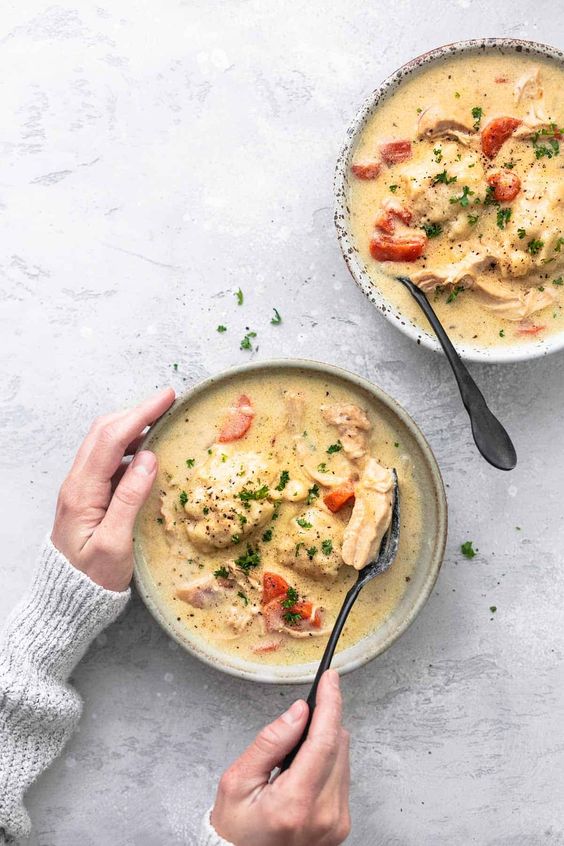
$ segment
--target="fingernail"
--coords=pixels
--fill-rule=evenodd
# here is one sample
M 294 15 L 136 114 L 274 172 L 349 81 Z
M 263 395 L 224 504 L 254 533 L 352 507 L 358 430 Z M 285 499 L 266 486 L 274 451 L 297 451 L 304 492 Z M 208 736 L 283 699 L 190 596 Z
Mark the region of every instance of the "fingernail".
M 303 716 L 306 703 L 302 700 L 298 700 L 282 715 L 282 719 L 287 723 L 291 725 L 295 724 L 300 721 Z
M 156 459 L 154 454 L 149 451 L 142 451 L 137 453 L 132 463 L 133 472 L 137 473 L 144 476 L 149 476 L 155 471 L 156 465 Z
M 325 674 L 327 678 L 327 682 L 335 689 L 339 690 L 340 684 L 339 676 L 336 670 L 332 669 L 328 669 Z

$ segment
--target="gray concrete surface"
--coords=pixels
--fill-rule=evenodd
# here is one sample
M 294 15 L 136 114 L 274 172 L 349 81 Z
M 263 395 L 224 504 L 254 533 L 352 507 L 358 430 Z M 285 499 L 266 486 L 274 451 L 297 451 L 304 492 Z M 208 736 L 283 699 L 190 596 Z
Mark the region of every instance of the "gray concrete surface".
M 410 343 L 373 311 L 350 280 L 338 250 L 332 224 L 332 166 L 351 112 L 382 77 L 418 52 L 456 38 L 509 34 L 563 45 L 563 8 L 547 0 L 503 2 L 419 0 L 329 2 L 128 0 L 48 3 L 28 0 L 2 4 L 0 50 L 1 402 L 2 542 L 0 613 L 5 614 L 27 587 L 40 539 L 50 527 L 57 488 L 91 417 L 170 383 L 180 390 L 207 374 L 251 358 L 307 355 L 350 367 L 388 390 L 410 411 L 425 432 L 440 462 L 450 499 L 450 542 L 436 591 L 412 628 L 387 654 L 345 679 L 346 719 L 353 733 L 353 830 L 349 842 L 355 846 L 526 846 L 563 843 L 563 493 L 562 355 L 514 367 L 473 366 L 485 392 L 515 438 L 521 464 L 510 476 L 494 471 L 478 458 L 448 370 L 441 358 Z M 260 727 L 297 696 L 297 689 L 253 686 L 223 676 L 181 653 L 136 600 L 127 615 L 98 640 L 73 676 L 86 704 L 81 727 L 61 759 L 36 784 L 26 800 L 35 824 L 32 846 L 145 846 L 193 843 L 197 818 L 211 800 L 218 775 Z M 257 332 L 258 353 L 238 350 L 245 325 Z M 480 548 L 474 561 L 463 559 L 458 546 L 469 538 Z M 236 309 L 232 291 L 240 285 L 246 294 L 245 308 Z M 280 328 L 269 325 L 273 305 L 284 315 Z

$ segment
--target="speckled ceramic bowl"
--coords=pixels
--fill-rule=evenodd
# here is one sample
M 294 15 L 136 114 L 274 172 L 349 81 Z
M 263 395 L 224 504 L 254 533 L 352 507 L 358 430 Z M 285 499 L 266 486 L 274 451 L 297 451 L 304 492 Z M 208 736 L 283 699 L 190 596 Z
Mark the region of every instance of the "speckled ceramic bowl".
M 336 201 L 335 221 L 340 247 L 353 279 L 372 303 L 394 325 L 410 337 L 427 347 L 437 351 L 441 349 L 435 336 L 402 314 L 400 310 L 382 295 L 371 279 L 350 235 L 348 202 L 350 165 L 358 143 L 359 137 L 367 123 L 383 101 L 392 96 L 405 78 L 413 76 L 426 69 L 428 65 L 443 62 L 459 54 L 507 53 L 526 54 L 550 59 L 564 66 L 564 53 L 558 49 L 538 43 L 507 38 L 487 38 L 457 42 L 436 48 L 410 61 L 386 79 L 367 99 L 354 118 L 348 129 L 345 142 L 338 157 L 334 184 Z M 564 332 L 544 338 L 532 338 L 510 346 L 489 348 L 470 344 L 457 345 L 458 353 L 467 360 L 501 363 L 532 359 L 564 348 Z
M 149 431 L 140 449 L 150 449 L 167 436 L 171 422 L 186 411 L 194 401 L 218 384 L 237 384 L 240 374 L 297 371 L 329 376 L 364 393 L 372 406 L 395 430 L 402 445 L 413 460 L 413 471 L 422 492 L 423 523 L 423 539 L 420 555 L 410 581 L 400 602 L 384 624 L 353 646 L 336 655 L 332 665 L 342 674 L 364 664 L 387 649 L 410 625 L 428 598 L 437 577 L 443 558 L 447 532 L 447 508 L 441 475 L 433 454 L 420 430 L 406 412 L 390 397 L 376 386 L 356 375 L 326 364 L 308 360 L 277 360 L 234 368 L 206 380 L 194 387 L 176 401 L 172 407 Z M 151 613 L 168 634 L 190 653 L 211 666 L 235 676 L 259 682 L 280 683 L 302 683 L 314 680 L 317 663 L 286 665 L 266 665 L 241 659 L 219 650 L 181 625 L 163 600 L 152 576 L 140 542 L 134 541 L 135 568 L 134 576 L 137 589 Z

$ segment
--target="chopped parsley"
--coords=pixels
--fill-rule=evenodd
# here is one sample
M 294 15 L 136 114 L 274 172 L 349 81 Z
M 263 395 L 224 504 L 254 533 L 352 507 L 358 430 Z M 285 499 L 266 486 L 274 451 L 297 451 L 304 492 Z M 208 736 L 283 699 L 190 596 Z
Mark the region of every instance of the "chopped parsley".
M 178 371 L 178 363 L 174 363 L 172 366 L 175 371 Z
M 286 611 L 283 615 L 283 618 L 288 625 L 297 625 L 302 619 L 301 613 L 297 612 Z
M 157 517 L 156 520 L 156 522 L 162 525 L 164 521 L 163 518 L 164 517 Z
M 251 339 L 257 338 L 256 332 L 252 331 L 249 331 L 240 342 L 240 350 L 252 350 L 253 348 Z
M 312 524 L 308 522 L 305 518 L 300 518 L 296 520 L 296 521 L 299 526 L 304 529 L 310 529 L 312 528 Z
M 326 450 L 327 454 L 332 454 L 340 451 L 344 448 L 340 440 L 339 440 L 335 443 L 330 445 Z
M 461 207 L 467 207 L 469 203 L 469 197 L 475 193 L 467 186 L 463 186 L 462 193 L 460 196 L 455 196 L 450 198 L 450 204 L 460 203 Z
M 226 567 L 222 566 L 221 567 L 214 571 L 213 575 L 217 578 L 225 578 L 223 579 L 229 578 L 229 572 Z
M 328 472 L 327 469 L 327 464 L 324 462 L 323 462 L 319 464 L 317 468 L 319 472 L 325 473 Z
M 551 158 L 559 154 L 560 150 L 560 146 L 559 141 L 556 136 L 562 134 L 553 122 L 548 129 L 544 128 L 534 134 L 532 140 L 534 150 L 536 159 L 538 160 L 544 157 Z M 539 143 L 539 138 L 542 136 L 549 143 Z
M 460 92 L 456 91 L 454 93 L 454 97 L 458 99 L 459 99 L 461 95 Z
M 292 587 L 288 587 L 285 598 L 282 602 L 282 607 L 287 608 L 292 608 L 299 600 L 299 595 L 296 589 Z
M 499 332 L 499 337 L 502 338 L 505 336 L 505 331 L 504 329 L 500 329 Z
M 193 468 L 195 464 L 195 459 L 193 458 L 188 458 L 190 459 L 186 459 L 186 466 L 189 468 Z
M 554 249 L 555 252 L 560 252 L 562 247 L 563 244 L 564 246 L 564 239 L 563 237 L 559 237 L 556 242 Z
M 302 542 L 298 542 L 295 547 L 295 557 L 298 557 L 301 547 L 304 547 L 306 543 Z
M 240 569 L 247 573 L 250 569 L 260 566 L 261 560 L 258 550 L 254 550 L 251 546 L 248 546 L 246 553 L 245 553 L 235 560 L 235 565 Z
M 536 239 L 531 239 L 527 246 L 527 252 L 534 256 L 538 254 L 544 245 L 544 241 Z
M 518 228 L 517 232 L 519 239 L 523 240 L 526 236 L 526 230 L 523 228 Z
M 247 521 L 247 517 L 243 514 L 237 513 L 237 517 L 242 527 L 244 525 L 249 521 Z
M 399 186 L 398 184 L 391 184 L 393 185 L 389 185 L 389 190 L 393 193 L 395 193 L 397 190 Z
M 512 160 L 504 163 L 502 164 L 503 168 L 508 169 L 513 169 L 515 165 L 515 162 Z
M 474 119 L 473 127 L 475 131 L 478 131 L 483 113 L 483 109 L 477 106 L 472 108 L 471 112 Z
M 312 560 L 317 552 L 317 547 L 313 546 L 308 549 L 306 549 L 306 553 L 307 553 L 309 559 Z
M 473 226 L 477 223 L 479 219 L 479 215 L 475 215 L 469 214 L 468 217 L 468 221 L 471 226 Z
M 507 224 L 511 218 L 512 212 L 511 208 L 508 207 L 504 208 L 499 208 L 497 212 L 497 225 L 501 230 L 505 229 Z
M 244 295 L 240 287 L 235 293 L 234 291 L 234 296 L 236 297 L 237 303 L 238 305 L 242 305 L 244 301 Z
M 210 509 L 209 508 L 208 506 L 204 506 L 203 509 L 203 514 L 205 515 L 209 514 Z
M 311 505 L 314 500 L 319 497 L 319 488 L 315 483 L 308 491 L 306 502 L 307 505 Z
M 467 541 L 462 543 L 460 548 L 462 553 L 466 558 L 471 559 L 475 557 L 476 553 L 473 547 L 473 541 Z
M 238 591 L 237 596 L 242 599 L 246 607 L 249 603 L 249 601 L 247 595 L 242 591 Z
M 553 281 L 552 279 L 552 284 L 556 286 L 563 286 L 564 284 L 564 280 L 562 276 L 555 278 Z
M 446 303 L 449 304 L 455 301 L 460 293 L 464 290 L 463 286 L 456 285 L 450 293 L 447 298 Z
M 180 492 L 179 497 L 180 504 L 183 506 L 187 503 L 188 499 L 188 495 L 187 494 L 184 490 Z
M 271 541 L 273 536 L 273 532 L 272 529 L 266 529 L 262 536 L 262 541 L 266 543 Z
M 233 544 L 237 544 L 239 543 L 241 539 L 240 535 L 236 534 L 233 534 L 231 538 L 231 540 Z
M 288 470 L 281 471 L 279 482 L 275 489 L 275 490 L 280 491 L 284 490 L 290 478 Z
M 227 327 L 224 325 L 218 325 L 216 331 L 219 333 L 223 333 L 227 331 Z
M 427 237 L 432 238 L 437 237 L 443 232 L 442 227 L 440 223 L 424 223 L 421 228 L 426 232 Z
M 244 503 L 245 507 L 250 508 L 249 501 L 258 501 L 267 498 L 269 494 L 269 489 L 267 485 L 264 485 L 254 491 L 247 488 L 240 491 L 236 496 Z
M 489 609 L 491 613 L 495 613 L 497 611 L 497 607 L 492 605 Z
M 431 185 L 433 186 L 437 184 L 451 184 L 458 181 L 456 176 L 450 177 L 448 175 L 446 169 L 440 173 L 435 176 L 431 181 Z
M 441 147 L 437 147 L 433 149 L 433 153 L 435 158 L 435 163 L 440 163 L 442 159 L 442 151 Z
M 488 185 L 486 189 L 486 194 L 483 202 L 485 206 L 494 205 L 499 205 L 498 201 L 495 198 L 495 185 Z
M 276 308 L 274 308 L 273 307 L 274 315 L 270 321 L 272 325 L 277 325 L 281 324 L 282 320 L 282 318 L 279 312 Z
M 331 539 L 326 539 L 322 541 L 321 545 L 322 551 L 324 555 L 329 556 L 333 550 L 333 544 Z

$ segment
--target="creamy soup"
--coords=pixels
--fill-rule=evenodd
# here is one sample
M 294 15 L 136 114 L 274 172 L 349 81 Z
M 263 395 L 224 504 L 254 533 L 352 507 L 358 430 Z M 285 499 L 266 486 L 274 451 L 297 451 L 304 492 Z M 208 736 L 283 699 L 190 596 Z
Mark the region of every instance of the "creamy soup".
M 221 650 L 258 663 L 294 664 L 319 659 L 343 599 L 362 567 L 375 556 L 389 524 L 394 488 L 391 468 L 397 468 L 401 506 L 401 530 L 398 556 L 391 569 L 365 586 L 340 639 L 340 650 L 352 645 L 384 622 L 404 594 L 421 547 L 421 501 L 410 459 L 388 421 L 377 414 L 370 397 L 338 380 L 300 371 L 288 371 L 270 375 L 253 374 L 238 378 L 236 386 L 219 384 L 195 399 L 186 414 L 178 415 L 153 445 L 159 460 L 158 480 L 138 523 L 138 536 L 155 585 L 177 622 Z
M 562 141 L 564 72 L 556 63 L 510 53 L 506 55 L 466 55 L 439 62 L 406 79 L 379 107 L 364 129 L 353 157 L 349 185 L 350 223 L 354 242 L 375 285 L 414 323 L 427 327 L 427 322 L 406 290 L 391 277 L 405 273 L 426 292 L 453 340 L 485 346 L 511 344 L 530 336 L 540 339 L 563 329 L 564 251 L 564 190 Z

